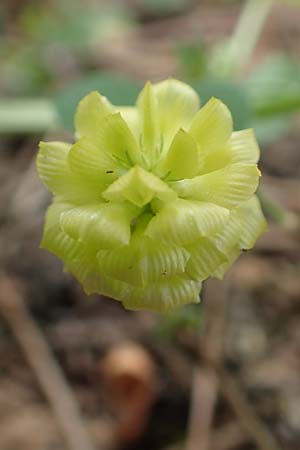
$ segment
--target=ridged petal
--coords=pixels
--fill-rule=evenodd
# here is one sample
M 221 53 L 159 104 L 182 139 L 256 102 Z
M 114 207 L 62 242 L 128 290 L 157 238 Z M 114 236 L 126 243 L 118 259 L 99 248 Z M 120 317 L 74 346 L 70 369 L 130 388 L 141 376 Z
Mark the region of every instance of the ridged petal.
M 140 119 L 137 107 L 127 106 L 117 106 L 116 108 L 120 113 L 122 117 L 125 121 L 133 134 L 136 138 L 138 141 L 140 136 L 141 130 L 141 126 Z
M 180 128 L 186 129 L 189 126 L 199 107 L 199 98 L 197 93 L 188 85 L 180 81 L 173 79 L 168 79 L 153 85 L 154 94 L 157 100 L 157 115 L 160 133 L 163 137 L 164 140 L 163 145 L 167 150 L 171 142 L 171 141 Z
M 158 198 L 164 202 L 173 201 L 178 195 L 164 182 L 154 175 L 138 166 L 135 166 L 109 186 L 102 194 L 105 199 L 116 202 L 127 200 L 139 207 L 142 207 L 148 203 L 154 198 Z
M 170 183 L 170 186 L 182 197 L 211 202 L 215 203 L 226 208 L 232 208 L 237 206 L 244 201 L 248 200 L 257 189 L 260 173 L 256 165 L 238 164 L 233 164 L 210 173 L 198 176 L 192 179 L 188 179 Z
M 239 131 L 232 133 L 229 143 L 230 152 L 232 159 L 232 163 L 256 164 L 258 160 L 260 155 L 259 147 L 252 129 L 248 129 Z
M 202 152 L 206 154 L 212 151 L 219 150 L 225 146 L 231 136 L 233 124 L 231 114 L 226 105 L 216 98 L 211 98 L 199 111 L 196 115 L 189 130 L 190 133 L 200 146 Z
M 229 217 L 229 211 L 222 207 L 209 203 L 179 199 L 165 205 L 150 222 L 146 229 L 145 234 L 154 239 L 162 240 L 171 244 L 184 245 L 192 242 L 196 240 L 201 236 L 210 236 L 214 234 L 224 227 Z
M 142 130 L 141 138 L 142 152 L 147 169 L 153 167 L 162 150 L 159 132 L 158 107 L 156 96 L 155 97 L 153 87 L 149 81 L 143 89 L 140 94 L 137 101 L 137 106 L 139 113 L 141 124 L 141 132 Z
M 225 274 L 235 261 L 240 255 L 241 254 L 241 250 L 237 247 L 233 247 L 227 254 L 227 261 L 226 261 L 215 269 L 215 271 L 210 275 L 218 279 L 222 280 Z
M 210 239 L 206 238 L 202 238 L 186 247 L 191 256 L 189 261 L 187 265 L 186 272 L 190 277 L 196 280 L 204 280 L 210 276 L 217 268 L 227 261 L 226 256 L 222 252 L 218 250 L 216 246 Z
M 93 138 L 93 142 L 102 152 L 106 152 L 108 156 L 112 157 L 118 165 L 121 165 L 128 168 L 140 161 L 140 152 L 135 138 L 124 119 L 122 117 L 120 113 L 106 115 L 101 122 L 101 126 L 97 130 L 96 134 Z
M 98 254 L 99 267 L 101 272 L 108 276 L 134 285 L 141 286 L 181 273 L 183 273 L 190 254 L 183 248 L 173 245 L 167 245 L 163 243 L 155 241 L 145 236 L 141 236 L 136 239 L 133 239 L 130 245 L 110 250 L 101 250 Z
M 114 112 L 114 108 L 106 98 L 106 97 L 100 95 L 98 91 L 93 91 L 83 98 L 80 102 L 77 108 L 75 115 L 75 129 L 78 137 L 84 136 L 93 139 L 101 126 L 101 121 L 105 116 Z
M 183 274 L 181 275 L 177 275 L 166 280 L 154 283 L 144 288 L 135 288 L 122 299 L 124 304 L 125 308 L 132 310 L 148 310 L 156 312 L 165 313 L 170 311 L 180 306 L 190 303 L 200 303 L 199 293 L 201 286 L 200 282 L 191 280 Z
M 103 184 L 109 184 L 118 176 L 118 165 L 110 155 L 101 147 L 96 145 L 90 140 L 86 138 L 81 138 L 71 148 L 68 155 L 68 161 L 71 169 L 74 173 L 78 174 L 87 179 L 92 179 Z
M 223 230 L 212 238 L 219 250 L 227 254 L 230 253 L 233 248 L 244 249 L 249 249 L 253 247 L 257 239 L 262 235 L 266 228 L 267 224 L 262 212 L 259 201 L 254 195 L 251 199 L 231 211 L 229 219 Z
M 233 132 L 228 142 L 228 144 L 215 151 L 205 154 L 203 161 L 198 174 L 204 174 L 221 169 L 230 164 L 240 163 L 243 164 L 256 164 L 259 158 L 259 148 L 252 129 L 248 129 L 236 132 Z
M 102 191 L 104 190 L 105 186 L 101 184 L 101 180 L 96 183 L 91 180 L 85 179 L 78 174 L 72 172 L 68 163 L 68 156 L 71 145 L 60 142 L 40 142 L 40 149 L 37 156 L 37 168 L 39 175 L 43 182 L 51 192 L 62 197 L 67 201 L 79 204 L 83 204 L 87 202 L 91 202 L 100 200 Z
M 182 129 L 180 129 L 175 136 L 173 140 L 170 148 L 165 156 L 155 169 L 155 171 L 159 176 L 164 177 L 168 180 L 173 180 L 185 178 L 191 178 L 197 175 L 201 166 L 201 159 L 196 142 L 189 134 Z
M 78 207 L 64 213 L 60 216 L 60 223 L 63 231 L 71 237 L 97 249 L 106 248 L 111 248 L 122 245 L 128 244 L 130 239 L 130 222 L 136 213 L 128 205 L 106 204 L 87 205 L 83 207 Z

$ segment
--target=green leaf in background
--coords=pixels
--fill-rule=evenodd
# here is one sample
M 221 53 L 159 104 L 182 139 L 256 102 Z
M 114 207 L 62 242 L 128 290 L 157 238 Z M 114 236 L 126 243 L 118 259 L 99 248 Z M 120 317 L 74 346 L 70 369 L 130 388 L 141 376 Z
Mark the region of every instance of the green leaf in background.
M 198 93 L 200 97 L 202 105 L 208 101 L 212 97 L 216 97 L 222 100 L 229 108 L 232 114 L 234 123 L 234 129 L 237 130 L 243 129 L 251 126 L 252 120 L 252 111 L 251 104 L 247 95 L 247 91 L 236 83 L 232 83 L 223 79 L 203 79 L 205 80 L 193 84 L 193 86 Z
M 255 118 L 251 126 L 254 128 L 256 137 L 260 145 L 264 145 L 271 144 L 277 141 L 289 132 L 294 116 L 294 114 L 284 114 L 278 115 L 271 117 L 261 117 Z
M 165 16 L 171 14 L 177 13 L 183 10 L 190 4 L 191 4 L 191 0 L 137 0 L 136 2 L 138 6 L 142 7 L 146 12 L 160 16 Z
M 279 54 L 269 58 L 260 66 L 255 70 L 244 84 L 253 104 L 255 111 L 257 117 L 268 117 L 296 111 L 300 111 L 300 63 L 289 56 Z
M 175 337 L 178 332 L 185 330 L 190 330 L 195 331 L 202 332 L 203 316 L 203 312 L 202 305 L 186 305 L 179 310 L 175 310 L 167 314 L 160 317 L 155 328 L 153 332 L 156 337 L 162 339 L 167 340 L 171 340 Z
M 179 60 L 179 70 L 185 80 L 186 79 L 191 83 L 204 77 L 204 76 L 207 71 L 207 49 L 204 43 L 200 41 L 195 42 L 183 43 L 178 44 L 175 50 L 177 56 Z
M 261 144 L 271 143 L 288 133 L 290 129 L 296 114 L 300 112 L 300 63 L 287 55 L 280 55 L 274 55 L 263 62 L 250 76 L 244 85 L 252 103 L 255 117 L 252 125 L 255 129 L 257 137 Z
M 111 103 L 118 105 L 129 105 L 134 104 L 141 87 L 139 83 L 127 77 L 117 74 L 105 72 L 93 72 L 81 79 L 72 83 L 54 98 L 54 102 L 57 108 L 60 117 L 64 126 L 68 129 L 73 131 L 73 118 L 78 103 L 85 95 L 94 90 L 98 91 L 109 99 Z

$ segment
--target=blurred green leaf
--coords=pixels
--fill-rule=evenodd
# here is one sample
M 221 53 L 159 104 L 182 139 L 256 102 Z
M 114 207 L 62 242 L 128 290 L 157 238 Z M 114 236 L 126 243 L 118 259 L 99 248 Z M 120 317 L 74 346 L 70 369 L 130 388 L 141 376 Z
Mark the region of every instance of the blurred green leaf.
M 201 42 L 181 43 L 176 47 L 176 53 L 179 59 L 180 66 L 179 70 L 182 74 L 183 78 L 187 79 L 190 82 L 194 82 L 201 79 L 205 75 L 207 68 L 207 53 L 205 45 Z
M 274 55 L 266 60 L 255 72 L 253 72 L 246 82 L 245 87 L 251 99 L 257 117 L 269 117 L 297 111 L 300 111 L 300 63 L 286 55 Z
M 46 99 L 19 99 L 15 100 L 9 99 L 0 99 L 0 134 L 21 134 L 44 133 L 57 125 L 58 121 L 56 110 L 52 102 Z
M 107 72 L 97 73 L 93 72 L 78 81 L 71 84 L 54 98 L 54 102 L 57 108 L 60 117 L 65 127 L 70 130 L 73 130 L 73 118 L 78 103 L 85 95 L 94 90 L 98 90 L 103 95 L 107 97 L 113 104 L 120 105 L 133 105 L 135 102 L 141 87 L 138 83 L 124 76 Z
M 198 304 L 199 305 L 188 305 L 160 317 L 154 330 L 154 334 L 159 337 L 168 340 L 172 340 L 177 333 L 178 332 L 189 329 L 191 330 L 195 330 L 199 332 L 202 330 L 203 317 L 203 313 L 202 306 Z
M 247 95 L 247 91 L 238 84 L 231 83 L 222 79 L 206 79 L 192 85 L 194 86 L 200 97 L 202 105 L 208 101 L 210 97 L 216 97 L 222 100 L 227 105 L 231 112 L 233 117 L 235 131 L 251 126 L 253 113 L 250 101 Z
M 190 4 L 191 4 L 191 0 L 137 0 L 137 4 L 149 13 L 159 15 L 168 15 L 174 13 L 180 12 L 181 11 Z
M 261 117 L 255 118 L 251 125 L 255 132 L 258 142 L 262 145 L 270 144 L 276 141 L 288 133 L 291 127 L 292 120 L 295 115 L 287 114 L 282 114 L 275 117 Z

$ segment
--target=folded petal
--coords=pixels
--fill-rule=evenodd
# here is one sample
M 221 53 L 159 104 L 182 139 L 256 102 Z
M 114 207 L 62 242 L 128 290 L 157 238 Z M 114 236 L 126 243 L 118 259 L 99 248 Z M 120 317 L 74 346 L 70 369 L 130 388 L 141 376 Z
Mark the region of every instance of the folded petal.
M 74 239 L 85 243 L 95 249 L 107 248 L 111 248 L 122 245 L 128 244 L 130 239 L 130 223 L 136 212 L 129 205 L 123 204 L 122 205 L 105 203 L 106 204 L 87 205 L 83 207 L 74 208 L 69 211 L 63 213 L 60 217 L 60 223 L 64 232 Z
M 113 113 L 115 109 L 105 97 L 100 95 L 98 91 L 93 91 L 82 99 L 79 104 L 76 111 L 75 116 L 75 129 L 78 137 L 82 137 L 84 136 L 93 139 L 96 134 L 101 126 L 101 122 L 104 117 L 109 114 Z
M 200 303 L 199 292 L 201 288 L 201 283 L 197 281 L 191 280 L 183 274 L 181 275 L 177 275 L 168 279 L 158 282 L 152 284 L 143 288 L 134 288 L 130 291 L 128 291 L 122 300 L 124 304 L 125 308 L 132 310 L 148 310 L 163 313 L 168 312 L 180 306 L 190 303 Z
M 215 271 L 210 275 L 218 279 L 222 280 L 224 276 L 227 271 L 241 254 L 241 250 L 237 247 L 233 247 L 228 253 L 227 256 L 227 260 L 215 269 Z
M 68 164 L 68 156 L 71 146 L 62 142 L 40 142 L 40 149 L 37 156 L 37 169 L 40 177 L 44 183 L 52 193 L 60 196 L 67 201 L 77 204 L 83 204 L 87 202 L 99 201 L 101 198 L 101 193 L 105 187 L 100 180 L 96 183 L 81 177 L 78 173 L 73 173 Z
M 252 129 L 248 129 L 236 132 L 233 132 L 227 144 L 218 150 L 205 154 L 198 174 L 205 174 L 223 168 L 228 165 L 237 163 L 244 164 L 256 164 L 259 158 L 259 148 Z
M 245 130 L 239 131 L 232 133 L 229 143 L 230 152 L 233 163 L 256 164 L 258 160 L 260 155 L 258 144 L 255 137 L 254 133 L 252 129 L 247 129 Z
M 244 164 L 231 164 L 222 169 L 217 170 L 213 172 L 198 176 L 192 179 L 187 179 L 175 182 L 171 182 L 170 185 L 181 197 L 205 201 L 215 203 L 226 208 L 232 208 L 237 206 L 244 201 L 248 200 L 257 189 L 260 173 L 256 165 Z
M 157 100 L 157 118 L 158 118 L 160 134 L 164 137 L 164 148 L 168 150 L 171 141 L 180 128 L 187 129 L 196 113 L 199 108 L 199 98 L 197 93 L 188 85 L 180 81 L 173 79 L 169 79 L 153 85 L 154 94 Z
M 141 130 L 141 126 L 140 119 L 137 107 L 125 106 L 117 106 L 116 108 L 129 127 L 131 131 L 137 140 L 138 141 L 139 141 Z
M 166 155 L 155 169 L 155 173 L 168 180 L 173 180 L 185 178 L 191 178 L 197 175 L 200 169 L 202 160 L 200 156 L 196 142 L 189 134 L 182 129 L 180 129 L 175 136 L 171 144 L 171 146 Z
M 144 233 L 154 239 L 160 240 L 171 244 L 184 245 L 190 243 L 199 239 L 199 236 L 211 236 L 223 228 L 229 217 L 229 211 L 222 207 L 209 203 L 178 199 L 176 201 L 166 204 L 149 223 Z
M 140 161 L 140 153 L 136 140 L 124 119 L 122 117 L 120 113 L 111 114 L 104 117 L 99 128 L 96 133 L 93 139 L 93 143 L 98 146 L 101 152 L 106 152 L 108 156 L 112 157 L 118 165 L 128 168 Z
M 204 280 L 208 278 L 217 268 L 227 261 L 227 258 L 216 246 L 209 238 L 200 238 L 195 242 L 186 247 L 191 256 L 187 264 L 186 273 L 192 278 L 196 280 Z
M 101 250 L 98 254 L 99 267 L 101 272 L 110 277 L 132 284 L 139 286 L 144 286 L 148 284 L 184 272 L 186 264 L 189 258 L 189 253 L 183 248 L 173 245 L 167 245 L 163 243 L 155 241 L 146 236 L 141 236 L 136 239 L 133 238 L 131 243 L 127 246 L 110 250 Z
M 148 203 L 154 198 L 158 198 L 164 202 L 172 201 L 177 197 L 176 193 L 164 182 L 151 173 L 146 171 L 139 166 L 135 166 L 109 186 L 102 194 L 104 199 L 116 202 L 127 200 L 139 207 L 142 207 Z
M 148 81 L 140 94 L 137 101 L 137 106 L 139 113 L 141 125 L 141 138 L 142 154 L 147 168 L 152 168 L 157 160 L 162 150 L 161 143 L 162 143 L 159 131 L 158 106 L 156 97 L 154 94 L 153 86 Z
M 216 98 L 211 98 L 198 112 L 195 117 L 190 128 L 189 132 L 199 145 L 203 154 L 207 154 L 212 151 L 220 150 L 226 145 L 231 135 L 233 126 L 231 114 L 226 105 Z
M 90 180 L 92 179 L 96 182 L 106 185 L 111 183 L 115 179 L 117 178 L 119 171 L 118 165 L 111 155 L 108 154 L 104 148 L 94 144 L 92 141 L 87 138 L 83 137 L 76 142 L 71 148 L 68 155 L 68 162 L 72 172 Z
M 63 260 L 65 269 L 74 275 L 80 282 L 83 286 L 86 293 L 98 292 L 102 285 L 100 274 L 96 257 L 96 253 L 82 243 L 73 239 L 62 230 L 60 226 L 60 216 L 64 213 L 70 210 L 73 206 L 69 204 L 55 202 L 47 209 L 43 238 L 40 247 L 46 249 Z
M 219 250 L 227 254 L 231 252 L 233 248 L 244 249 L 249 249 L 253 247 L 257 239 L 262 235 L 266 228 L 267 224 L 262 212 L 259 201 L 255 195 L 252 198 L 242 204 L 237 208 L 232 210 L 228 221 L 223 230 L 212 238 L 215 244 Z

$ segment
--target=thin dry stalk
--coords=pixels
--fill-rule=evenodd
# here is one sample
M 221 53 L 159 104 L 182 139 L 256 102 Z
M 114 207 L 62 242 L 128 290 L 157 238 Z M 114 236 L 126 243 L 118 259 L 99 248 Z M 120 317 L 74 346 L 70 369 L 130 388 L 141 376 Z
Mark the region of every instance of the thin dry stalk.
M 78 405 L 61 369 L 56 362 L 44 336 L 26 307 L 25 303 L 21 294 L 14 281 L 3 275 L 0 279 L 0 312 L 11 328 L 15 336 L 39 382 L 41 387 L 51 406 L 56 417 L 67 446 L 71 450 L 94 450 L 90 437 L 87 432 L 79 411 Z

